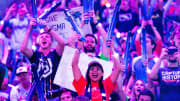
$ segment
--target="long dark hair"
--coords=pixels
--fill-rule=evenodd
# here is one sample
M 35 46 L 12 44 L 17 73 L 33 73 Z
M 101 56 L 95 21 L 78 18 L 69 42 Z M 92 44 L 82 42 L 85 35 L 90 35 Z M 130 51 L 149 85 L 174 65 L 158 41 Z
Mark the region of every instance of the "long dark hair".
M 96 66 L 100 67 L 101 71 L 104 72 L 102 65 L 98 62 L 97 61 L 93 61 L 89 63 L 88 68 L 86 73 L 87 85 L 86 87 L 89 87 L 91 83 L 91 78 L 90 80 L 89 74 L 90 68 Z M 104 88 L 102 81 L 103 81 L 103 76 L 102 76 L 99 81 L 99 86 L 101 93 Z

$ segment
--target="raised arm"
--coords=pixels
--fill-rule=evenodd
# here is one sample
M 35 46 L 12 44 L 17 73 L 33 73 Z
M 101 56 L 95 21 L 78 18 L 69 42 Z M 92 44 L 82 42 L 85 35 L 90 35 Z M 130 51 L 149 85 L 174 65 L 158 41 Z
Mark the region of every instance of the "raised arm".
M 3 19 L 2 21 L 1 19 L 0 26 L 0 30 L 1 32 L 4 25 L 4 21 L 6 21 L 11 17 L 11 13 L 15 10 L 16 10 L 16 3 L 15 3 L 11 5 L 9 9 L 8 9 L 4 18 Z
M 158 73 L 162 60 L 166 58 L 168 53 L 167 52 L 168 50 L 167 49 L 163 49 L 161 55 L 159 59 L 153 67 L 150 74 L 150 78 L 153 79 L 158 79 Z
M 135 38 L 135 44 L 137 51 L 137 52 L 140 57 L 141 53 L 141 44 L 140 40 L 141 36 L 142 29 L 147 25 L 147 23 L 143 18 L 141 26 L 139 30 L 141 30 L 140 32 L 138 31 L 137 30 L 137 34 Z
M 121 70 L 123 70 L 121 69 L 125 67 L 122 65 L 122 62 L 121 64 L 118 58 L 113 56 L 112 58 L 113 60 L 113 67 L 114 65 L 113 70 L 111 74 L 111 79 L 113 84 L 116 84 L 118 78 Z
M 170 7 L 172 2 L 174 1 L 172 0 L 168 0 L 164 6 L 163 7 L 163 12 L 164 18 L 166 14 Z
M 64 50 L 65 43 L 63 38 L 57 33 L 53 30 L 51 30 L 51 27 L 50 29 L 47 25 L 44 29 L 50 33 L 48 34 L 51 34 L 54 40 L 55 39 L 56 40 L 58 44 L 56 46 L 56 52 L 59 53 L 57 54 L 61 56 Z
M 141 26 L 139 30 L 143 30 L 141 29 L 144 28 L 147 24 L 147 23 L 143 18 Z M 141 33 L 140 31 L 139 34 L 138 32 L 135 38 L 135 41 L 140 41 Z
M 93 11 L 93 22 L 96 26 L 98 32 L 102 37 L 103 42 L 102 45 L 102 53 L 104 57 L 111 57 L 109 55 L 109 51 L 110 51 L 108 47 L 106 45 L 107 33 L 104 28 L 102 24 L 100 22 L 99 24 L 94 13 Z
M 163 0 L 158 0 L 158 7 L 162 12 L 163 10 Z M 168 0 L 168 1 L 169 1 L 170 0 Z
M 156 26 L 155 28 L 152 20 L 152 19 L 148 21 L 148 23 L 151 27 L 155 35 L 156 39 L 156 45 L 157 43 L 155 50 L 155 51 L 158 57 L 161 55 L 162 47 L 162 42 L 163 44 L 162 39 L 160 35 L 160 34 L 156 28 Z
M 32 49 L 30 49 L 28 48 L 28 44 L 29 36 L 32 30 L 32 26 L 34 25 L 34 27 L 37 23 L 36 19 L 34 18 L 33 18 L 30 23 L 27 31 L 21 43 L 20 48 L 21 52 L 26 56 L 29 58 L 33 55 L 33 53 Z
M 13 3 L 8 10 L 4 18 L 2 19 L 6 21 L 11 17 L 11 13 L 16 10 L 16 8 L 17 4 L 15 3 Z
M 151 18 L 148 22 L 148 23 L 151 27 L 154 33 L 157 40 L 161 40 L 162 42 L 162 39 L 159 32 L 158 32 L 153 23 L 152 19 Z
M 126 101 L 126 95 L 123 89 L 123 79 L 121 74 L 120 74 L 117 81 L 117 93 L 118 93 L 120 97 L 120 101 Z
M 80 79 L 81 75 L 82 75 L 78 65 L 79 61 L 80 53 L 78 50 L 76 50 L 72 61 L 72 69 L 75 82 L 76 81 L 78 81 Z
M 120 101 L 126 101 L 126 95 L 123 89 L 123 79 L 124 81 L 123 77 L 125 76 L 125 72 L 123 72 L 125 68 L 125 65 L 124 68 L 120 68 L 122 69 L 118 77 L 117 82 L 117 89 L 114 91 L 118 91 L 116 92 L 118 93 L 120 97 Z M 120 62 L 121 64 L 122 57 L 120 58 Z

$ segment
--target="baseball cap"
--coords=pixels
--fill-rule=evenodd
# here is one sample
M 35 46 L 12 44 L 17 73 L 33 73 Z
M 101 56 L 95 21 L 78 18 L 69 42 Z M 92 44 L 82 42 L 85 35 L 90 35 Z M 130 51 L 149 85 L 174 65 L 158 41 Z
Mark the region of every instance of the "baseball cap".
M 23 66 L 19 66 L 21 67 L 17 68 L 16 73 L 16 75 L 19 75 L 21 73 L 27 73 L 28 71 L 27 67 Z
M 101 67 L 99 68 L 103 71 L 101 72 L 104 72 L 102 65 L 97 61 L 93 61 L 88 64 L 88 69 L 89 69 L 94 66 L 96 66 Z

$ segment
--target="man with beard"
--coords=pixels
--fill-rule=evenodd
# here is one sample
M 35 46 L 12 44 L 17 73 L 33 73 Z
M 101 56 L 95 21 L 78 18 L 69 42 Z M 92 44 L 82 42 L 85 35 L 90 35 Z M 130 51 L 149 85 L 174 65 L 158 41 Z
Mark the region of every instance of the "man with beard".
M 109 50 L 110 52 L 109 48 L 106 47 L 106 40 L 107 34 L 103 27 L 101 23 L 98 23 L 97 19 L 95 17 L 94 11 L 93 13 L 92 11 L 93 15 L 93 20 L 92 22 L 97 31 L 98 32 L 93 33 L 89 33 L 85 35 L 86 42 L 85 40 L 83 43 L 83 47 L 82 51 L 86 53 L 89 56 L 94 57 L 98 57 L 105 60 L 108 60 L 109 54 Z M 74 47 L 75 47 L 75 43 L 77 39 L 81 37 L 79 33 L 78 35 L 74 30 L 74 35 L 72 35 L 72 37 L 67 41 L 69 41 L 68 44 L 69 46 Z M 97 52 L 98 54 L 98 52 L 95 51 L 99 49 L 95 49 L 98 48 L 97 43 L 98 43 L 97 39 L 95 35 L 98 35 L 96 36 L 101 35 L 102 37 L 102 53 L 98 56 Z M 83 28 L 85 24 L 84 21 L 85 17 L 84 19 L 84 15 L 83 17 L 80 25 L 80 28 Z M 76 45 L 81 44 L 82 44 L 82 42 L 78 40 Z M 77 46 L 76 48 L 78 48 Z
M 163 49 L 163 50 L 159 59 L 153 67 L 151 73 L 150 72 L 150 77 L 151 79 L 155 79 L 159 81 L 160 87 L 160 101 L 178 101 L 176 100 L 180 99 L 180 69 L 178 59 L 180 54 L 177 51 L 177 47 L 172 45 L 167 48 L 169 49 Z M 163 60 L 167 60 L 168 62 L 167 66 L 163 67 L 165 68 L 160 68 L 160 65 Z
M 86 40 L 83 44 L 84 52 L 88 54 L 90 56 L 94 56 L 92 57 L 96 56 L 95 52 L 95 48 L 97 44 L 97 40 L 95 36 L 92 34 L 86 34 L 85 38 Z

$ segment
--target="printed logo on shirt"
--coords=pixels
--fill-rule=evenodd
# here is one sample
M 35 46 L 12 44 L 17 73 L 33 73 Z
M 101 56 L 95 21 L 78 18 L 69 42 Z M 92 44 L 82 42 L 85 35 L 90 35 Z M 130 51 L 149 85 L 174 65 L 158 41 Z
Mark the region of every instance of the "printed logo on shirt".
M 128 14 L 120 14 L 119 17 L 119 21 L 121 22 L 125 21 L 129 21 L 132 20 L 132 14 L 130 13 L 126 13 Z
M 179 82 L 180 78 L 180 71 L 162 71 L 161 74 L 162 76 L 162 80 L 166 82 Z
M 46 78 L 47 77 L 52 74 L 52 62 L 50 58 L 45 59 L 47 60 L 40 59 L 40 61 L 38 67 L 38 71 L 37 69 L 39 75 L 40 70 L 41 71 L 42 70 L 44 70 L 42 77 Z
M 92 90 L 92 99 L 102 99 L 101 93 L 99 88 L 95 87 L 93 87 Z

